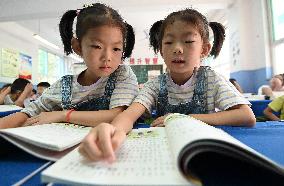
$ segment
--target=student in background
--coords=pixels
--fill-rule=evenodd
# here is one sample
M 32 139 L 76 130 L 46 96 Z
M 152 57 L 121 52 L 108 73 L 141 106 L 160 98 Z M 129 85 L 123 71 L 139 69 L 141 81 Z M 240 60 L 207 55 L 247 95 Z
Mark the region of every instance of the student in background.
M 0 97 L 0 104 L 3 105 L 16 105 L 22 107 L 28 106 L 30 101 L 29 99 L 32 91 L 32 85 L 28 80 L 21 78 L 17 78 L 11 85 L 1 90 Z
M 61 19 L 59 27 L 61 36 L 64 46 L 64 50 L 67 55 L 74 52 L 83 58 L 87 68 L 78 75 L 69 75 L 65 76 L 45 90 L 41 97 L 20 112 L 0 119 L 0 128 L 18 127 L 25 125 L 59 122 L 68 122 L 90 126 L 95 126 L 102 122 L 111 122 L 113 118 L 131 104 L 138 92 L 138 85 L 136 77 L 130 67 L 121 64 L 125 58 L 130 56 L 134 45 L 134 33 L 132 27 L 125 22 L 115 10 L 103 4 L 97 3 L 84 6 L 81 10 L 70 10 L 65 13 Z M 76 36 L 74 36 L 73 29 L 73 22 L 75 17 L 77 17 L 76 32 Z
M 231 78 L 229 80 L 235 87 L 240 93 L 243 93 L 243 91 L 241 87 L 236 80 L 237 79 Z
M 269 120 L 278 121 L 280 120 L 284 120 L 284 96 L 279 96 L 281 97 L 276 98 L 271 102 L 269 103 L 267 107 L 263 112 L 265 117 L 269 119 Z M 280 119 L 277 115 L 276 116 L 274 112 L 279 112 L 280 110 Z
M 33 89 L 30 96 L 30 101 L 33 101 L 37 99 L 37 90 Z
M 249 103 L 233 86 L 230 82 L 215 72 L 209 67 L 201 66 L 201 61 L 209 54 L 217 57 L 224 41 L 225 31 L 221 24 L 214 22 L 209 23 L 205 17 L 197 11 L 192 9 L 187 9 L 176 12 L 173 12 L 162 21 L 157 23 L 161 26 L 154 25 L 155 29 L 150 29 L 150 41 L 155 51 L 159 51 L 165 62 L 168 69 L 168 73 L 160 75 L 159 77 L 151 80 L 146 83 L 133 102 L 125 111 L 120 114 L 110 123 L 103 123 L 94 128 L 84 140 L 80 147 L 80 152 L 87 157 L 93 160 L 99 160 L 104 159 L 108 161 L 115 161 L 114 151 L 117 150 L 125 139 L 127 134 L 132 128 L 134 123 L 144 112 L 151 113 L 151 109 L 156 109 L 158 117 L 153 121 L 152 126 L 163 126 L 164 118 L 170 113 L 179 113 L 186 114 L 212 125 L 254 126 L 255 122 L 254 114 L 248 105 Z M 212 49 L 209 40 L 209 25 L 212 29 L 214 34 L 214 43 Z M 215 112 L 215 106 L 220 110 L 220 112 Z M 157 34 L 159 39 L 156 42 Z
M 264 85 L 259 88 L 258 93 L 260 95 L 262 95 L 269 96 L 271 100 L 272 100 L 280 96 L 284 95 L 284 74 L 279 74 L 274 76 L 273 76 L 270 81 L 270 85 Z
M 37 97 L 40 97 L 45 89 L 50 87 L 50 84 L 47 82 L 40 82 L 39 84 L 38 82 L 37 89 Z

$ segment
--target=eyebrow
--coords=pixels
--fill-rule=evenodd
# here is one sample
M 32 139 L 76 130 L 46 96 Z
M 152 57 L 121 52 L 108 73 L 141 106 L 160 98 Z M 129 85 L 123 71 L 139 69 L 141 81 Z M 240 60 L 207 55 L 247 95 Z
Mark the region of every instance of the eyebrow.
M 196 33 L 191 32 L 187 32 L 181 35 L 184 37 L 191 36 L 195 36 L 198 34 Z M 163 37 L 174 37 L 174 34 L 168 33 Z
M 91 38 L 90 41 L 93 42 L 98 42 L 103 43 L 103 41 L 97 38 Z M 117 44 L 123 44 L 123 41 L 120 40 L 120 41 L 113 42 L 112 44 L 116 45 Z

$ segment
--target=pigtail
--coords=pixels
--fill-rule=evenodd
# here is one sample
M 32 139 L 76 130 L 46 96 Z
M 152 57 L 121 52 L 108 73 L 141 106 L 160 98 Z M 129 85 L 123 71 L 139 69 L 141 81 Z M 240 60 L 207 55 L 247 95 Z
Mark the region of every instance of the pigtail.
M 209 25 L 213 31 L 214 37 L 213 47 L 212 48 L 210 54 L 212 57 L 213 55 L 215 59 L 219 54 L 222 47 L 223 43 L 225 39 L 225 30 L 222 24 L 221 24 L 217 22 L 210 22 Z
M 71 53 L 73 53 L 72 49 L 71 42 L 73 35 L 73 23 L 74 19 L 77 15 L 77 14 L 76 10 L 70 10 L 66 12 L 65 12 L 60 21 L 59 28 L 60 34 L 64 47 L 64 52 L 68 55 Z
M 132 26 L 125 22 L 126 30 L 127 30 L 126 32 L 126 36 L 124 46 L 123 60 L 124 59 L 131 56 L 133 48 L 134 48 L 135 40 L 135 34 Z
M 159 37 L 161 26 L 163 22 L 163 20 L 158 20 L 160 21 L 155 22 L 150 29 L 149 34 L 150 38 L 149 36 L 150 47 L 153 47 L 154 52 L 157 54 L 159 50 Z

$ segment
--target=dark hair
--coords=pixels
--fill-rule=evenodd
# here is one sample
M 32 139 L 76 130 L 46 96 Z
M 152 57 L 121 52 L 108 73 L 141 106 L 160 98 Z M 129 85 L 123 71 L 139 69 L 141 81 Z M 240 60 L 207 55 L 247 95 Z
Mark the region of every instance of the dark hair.
M 40 87 L 38 86 L 42 87 L 46 87 L 46 88 L 50 87 L 50 84 L 47 82 L 41 82 L 37 84 L 37 87 Z
M 11 86 L 11 92 L 12 94 L 22 92 L 24 91 L 25 87 L 28 83 L 29 83 L 31 82 L 26 79 L 21 78 L 17 78 L 16 81 L 15 79 Z
M 236 82 L 236 79 L 232 78 L 231 78 L 228 80 L 232 83 Z
M 37 94 L 37 90 L 33 89 L 32 88 L 32 92 L 35 94 Z
M 160 20 L 153 24 L 151 28 L 149 33 L 150 35 L 150 46 L 152 46 L 156 54 L 162 47 L 162 41 L 166 27 L 178 20 L 186 22 L 191 24 L 195 26 L 198 30 L 200 34 L 203 41 L 205 42 L 209 42 L 209 26 L 210 26 L 213 32 L 214 36 L 214 40 L 212 48 L 210 54 L 212 57 L 213 55 L 215 59 L 218 56 L 223 44 L 225 37 L 225 30 L 223 26 L 219 23 L 217 22 L 208 22 L 205 16 L 204 16 L 196 10 L 192 9 L 184 9 L 170 14 L 162 21 Z M 157 38 L 158 40 L 156 41 L 153 40 Z
M 76 36 L 80 42 L 89 29 L 92 28 L 101 26 L 106 25 L 110 25 L 114 26 L 119 27 L 122 33 L 123 37 L 123 59 L 130 56 L 132 52 L 134 45 L 135 41 L 135 37 L 134 32 L 132 26 L 124 22 L 122 18 L 117 11 L 103 4 L 99 3 L 84 5 L 82 10 L 70 10 L 65 13 L 62 17 L 59 26 L 60 35 L 64 46 L 64 50 L 67 55 L 73 52 L 71 42 L 73 35 L 73 22 L 75 17 L 77 16 L 76 31 Z

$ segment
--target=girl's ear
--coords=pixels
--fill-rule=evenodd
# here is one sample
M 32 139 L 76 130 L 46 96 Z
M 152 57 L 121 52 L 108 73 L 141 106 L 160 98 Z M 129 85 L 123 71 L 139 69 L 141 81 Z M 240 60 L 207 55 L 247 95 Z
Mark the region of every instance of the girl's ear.
M 211 45 L 208 41 L 208 43 L 204 43 L 202 49 L 201 58 L 203 58 L 209 55 L 209 53 L 211 49 Z
M 82 56 L 82 52 L 80 43 L 78 39 L 74 37 L 72 37 L 71 43 L 73 51 L 74 51 L 77 55 Z

